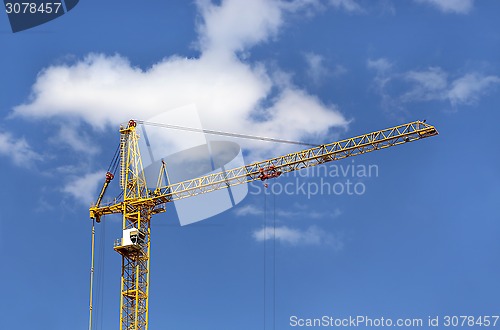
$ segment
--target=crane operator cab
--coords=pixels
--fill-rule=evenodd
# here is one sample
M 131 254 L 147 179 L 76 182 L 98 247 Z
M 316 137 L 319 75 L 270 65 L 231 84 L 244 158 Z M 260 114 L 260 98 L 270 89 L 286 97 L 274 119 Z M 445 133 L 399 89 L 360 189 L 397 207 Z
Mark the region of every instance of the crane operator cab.
M 141 250 L 141 245 L 144 243 L 146 235 L 143 231 L 136 228 L 131 228 L 123 230 L 123 236 L 115 241 L 114 248 L 116 251 L 123 255 L 128 255 L 132 253 L 135 253 Z

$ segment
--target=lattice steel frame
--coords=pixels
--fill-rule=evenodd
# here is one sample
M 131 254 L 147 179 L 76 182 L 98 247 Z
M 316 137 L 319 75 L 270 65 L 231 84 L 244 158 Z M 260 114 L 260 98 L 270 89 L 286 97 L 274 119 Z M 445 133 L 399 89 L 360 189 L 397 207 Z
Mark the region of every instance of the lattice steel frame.
M 115 250 L 122 255 L 121 291 L 120 310 L 120 330 L 146 330 L 148 326 L 149 267 L 150 263 L 150 221 L 152 213 L 152 204 L 148 197 L 148 192 L 138 143 L 139 137 L 136 132 L 135 122 L 130 122 L 128 127 L 121 130 L 120 148 L 121 168 L 120 183 L 123 190 L 123 202 L 120 207 L 123 215 L 123 230 L 134 228 L 139 231 L 138 243 L 131 246 L 122 246 L 121 242 L 115 245 Z
M 261 169 L 273 168 L 278 171 L 286 173 L 358 155 L 418 140 L 439 134 L 433 126 L 420 121 L 413 122 L 335 142 L 296 152 L 244 166 L 177 183 L 171 184 L 160 189 L 161 193 L 156 204 L 162 203 L 161 198 L 166 198 L 169 202 L 201 194 L 260 179 Z
M 153 207 L 177 200 L 257 180 L 259 180 L 260 169 L 268 169 L 272 166 L 283 173 L 289 172 L 363 154 L 369 152 L 407 143 L 438 135 L 436 128 L 422 121 L 416 121 L 382 130 L 377 131 L 347 139 L 292 153 L 286 155 L 220 172 L 157 188 L 154 193 L 149 197 L 149 201 Z M 91 218 L 97 217 L 107 214 L 122 213 L 123 202 L 116 201 L 108 205 L 90 208 Z M 137 208 L 146 202 L 142 198 L 135 201 L 129 201 L 128 206 Z
M 120 330 L 144 330 L 148 328 L 148 312 L 149 278 L 150 246 L 150 218 L 151 212 L 147 210 L 143 210 L 140 212 L 124 213 L 124 225 L 128 228 L 137 228 L 145 233 L 144 240 L 137 245 L 127 248 L 118 246 L 114 248 L 122 255 L 121 293 L 120 310 Z
M 144 174 L 138 143 L 139 137 L 136 132 L 135 121 L 130 121 L 128 127 L 120 130 L 121 169 L 120 184 L 124 192 L 122 200 L 101 206 L 97 204 L 90 208 L 90 217 L 99 221 L 100 217 L 107 214 L 123 213 L 123 229 L 136 228 L 144 233 L 144 239 L 140 244 L 127 247 L 115 246 L 115 250 L 122 255 L 122 266 L 120 330 L 148 330 L 148 310 L 150 251 L 150 221 L 153 214 L 164 212 L 164 205 L 169 202 L 261 179 L 263 174 L 270 170 L 285 173 L 375 151 L 437 135 L 435 127 L 422 121 L 416 121 L 390 128 L 315 147 L 213 174 L 160 187 L 162 180 L 158 179 L 158 187 L 152 192 L 148 191 Z M 166 171 L 163 163 L 161 171 Z

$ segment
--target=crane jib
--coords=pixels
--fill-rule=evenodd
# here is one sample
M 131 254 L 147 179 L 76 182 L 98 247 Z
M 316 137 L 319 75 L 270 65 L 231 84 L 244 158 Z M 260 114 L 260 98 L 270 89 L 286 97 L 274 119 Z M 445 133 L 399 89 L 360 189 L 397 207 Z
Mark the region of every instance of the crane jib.
M 284 173 L 290 172 L 365 153 L 437 135 L 438 131 L 434 127 L 421 121 L 417 121 L 384 130 L 374 132 L 300 151 L 226 171 L 212 174 L 194 179 L 172 184 L 160 189 L 163 195 L 170 201 L 176 200 L 256 180 L 266 180 L 277 177 Z
M 149 200 L 154 206 L 169 202 L 257 180 L 263 181 L 277 177 L 282 174 L 350 157 L 433 136 L 439 134 L 434 126 L 421 121 L 416 121 L 394 127 L 326 144 L 240 167 L 161 187 L 157 187 L 156 192 L 144 197 L 143 200 Z M 122 201 L 116 201 L 109 205 L 91 208 L 91 215 L 95 216 L 116 213 L 120 213 Z

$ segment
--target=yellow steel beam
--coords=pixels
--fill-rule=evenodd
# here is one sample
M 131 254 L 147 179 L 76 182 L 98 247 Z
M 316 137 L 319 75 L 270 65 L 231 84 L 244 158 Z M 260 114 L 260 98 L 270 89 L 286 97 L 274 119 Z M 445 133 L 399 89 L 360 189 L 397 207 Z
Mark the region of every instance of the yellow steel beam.
M 420 121 L 413 122 L 335 142 L 281 156 L 232 169 L 173 184 L 160 188 L 160 194 L 152 198 L 158 205 L 165 199 L 169 202 L 257 180 L 265 180 L 274 176 L 262 174 L 286 173 L 349 157 L 355 156 L 365 153 L 433 136 L 438 134 L 435 127 Z
M 153 195 L 127 203 L 128 207 L 137 209 L 138 205 L 150 204 L 154 206 L 173 201 L 257 180 L 263 179 L 262 173 L 273 169 L 277 172 L 286 173 L 349 157 L 360 155 L 365 153 L 383 149 L 437 135 L 438 133 L 435 127 L 422 121 L 412 122 L 323 145 L 288 154 L 259 162 L 181 182 L 159 187 Z M 120 213 L 123 206 L 121 200 L 105 206 L 95 206 L 90 208 L 91 218 L 107 214 Z

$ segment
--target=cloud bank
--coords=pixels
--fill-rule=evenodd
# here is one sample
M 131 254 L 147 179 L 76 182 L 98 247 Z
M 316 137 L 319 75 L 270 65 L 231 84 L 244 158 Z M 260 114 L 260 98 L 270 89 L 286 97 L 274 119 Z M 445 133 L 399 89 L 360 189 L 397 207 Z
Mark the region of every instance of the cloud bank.
M 326 245 L 331 246 L 336 250 L 341 250 L 343 247 L 343 243 L 341 239 L 323 230 L 316 226 L 311 226 L 303 230 L 292 228 L 285 226 L 279 226 L 275 227 L 265 227 L 254 231 L 253 236 L 256 241 L 260 241 L 276 239 L 278 241 L 282 243 L 294 246 L 315 245 Z
M 500 83 L 500 77 L 493 75 L 486 75 L 482 73 L 474 71 L 460 74 L 452 74 L 439 67 L 435 66 L 420 70 L 412 70 L 404 72 L 399 72 L 394 70 L 394 64 L 387 59 L 382 58 L 374 60 L 370 59 L 367 62 L 367 67 L 375 72 L 374 83 L 377 93 L 379 93 L 382 99 L 382 106 L 388 109 L 400 108 L 411 103 L 435 101 L 445 102 L 455 109 L 460 106 L 477 104 L 482 97 L 490 93 L 496 89 Z M 393 86 L 398 86 L 398 92 L 394 91 Z
M 6 156 L 10 158 L 13 162 L 15 164 L 19 166 L 28 168 L 32 166 L 32 162 L 37 161 L 42 159 L 42 156 L 31 148 L 27 141 L 23 138 L 17 138 L 13 137 L 10 133 L 6 132 L 0 132 L 0 155 Z
M 219 4 L 206 0 L 200 0 L 195 3 L 200 19 L 194 24 L 198 35 L 195 43 L 200 55 L 192 58 L 175 55 L 168 55 L 150 67 L 141 68 L 130 62 L 126 55 L 116 54 L 90 53 L 80 59 L 46 67 L 37 76 L 28 100 L 13 109 L 13 116 L 33 120 L 57 118 L 76 127 L 81 123 L 89 124 L 94 130 L 116 129 L 118 125 L 131 119 L 148 119 L 169 110 L 192 104 L 196 106 L 204 128 L 247 134 L 276 137 L 292 140 L 316 139 L 336 128 L 346 129 L 348 122 L 336 105 L 323 103 L 319 98 L 292 84 L 279 69 L 269 67 L 264 64 L 241 59 L 241 54 L 247 52 L 256 45 L 277 39 L 288 14 L 316 10 L 322 2 L 314 0 L 277 1 L 259 0 L 223 0 Z M 51 140 L 70 147 L 82 157 L 96 154 L 101 150 L 84 146 L 95 145 L 89 135 L 80 140 L 75 139 L 71 129 L 60 128 Z M 255 159 L 287 151 L 288 147 L 254 142 L 248 142 L 244 146 L 249 149 Z M 75 196 L 87 200 L 94 185 L 81 186 L 79 181 L 72 180 L 63 190 Z M 351 0 L 332 0 L 328 5 L 350 11 L 356 10 L 356 3 Z M 70 185 L 85 190 L 80 197 L 76 195 Z M 92 171 L 89 179 L 97 178 Z
M 238 54 L 258 44 L 275 38 L 282 27 L 286 14 L 313 6 L 315 2 L 309 1 L 225 0 L 219 6 L 209 1 L 198 1 L 198 9 L 201 19 L 197 26 L 200 57 L 188 58 L 172 55 L 145 69 L 134 66 L 125 56 L 92 53 L 75 62 L 50 66 L 41 71 L 34 83 L 29 101 L 14 108 L 14 115 L 29 118 L 67 117 L 79 119 L 101 129 L 116 125 L 131 118 L 149 118 L 168 110 L 191 104 L 197 105 L 204 128 L 215 129 L 298 140 L 326 133 L 333 128 L 345 127 L 348 121 L 334 104 L 325 104 L 315 96 L 283 79 L 276 71 L 260 63 L 251 63 L 240 60 Z
M 82 176 L 73 177 L 69 180 L 62 189 L 63 192 L 68 194 L 72 196 L 76 199 L 80 201 L 85 205 L 90 206 L 95 200 L 94 192 L 97 190 L 99 185 L 102 184 L 105 172 L 103 171 L 96 171 L 98 172 L 89 173 Z
M 445 13 L 468 14 L 473 8 L 474 4 L 474 0 L 414 0 L 418 3 L 427 4 L 432 6 L 436 8 Z

